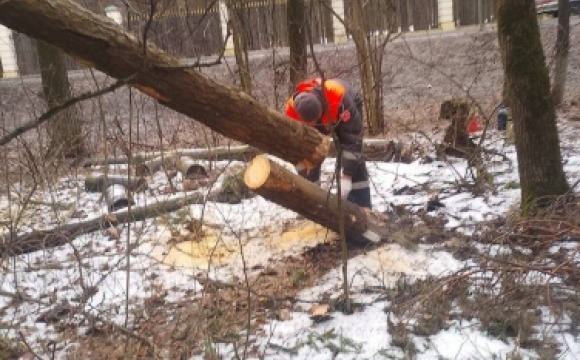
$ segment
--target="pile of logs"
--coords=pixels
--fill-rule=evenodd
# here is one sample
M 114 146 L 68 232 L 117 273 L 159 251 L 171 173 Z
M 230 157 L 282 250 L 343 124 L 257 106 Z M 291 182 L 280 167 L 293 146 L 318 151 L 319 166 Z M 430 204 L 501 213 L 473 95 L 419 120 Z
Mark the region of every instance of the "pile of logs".
M 148 185 L 146 177 L 151 176 L 163 167 L 167 170 L 174 168 L 181 173 L 184 184 L 184 190 L 194 190 L 206 184 L 209 177 L 208 171 L 189 156 L 181 156 L 175 160 L 173 157 L 153 158 L 151 161 L 145 162 L 135 168 L 135 176 L 129 176 L 129 174 L 102 174 L 90 175 L 85 178 L 84 186 L 86 191 L 91 192 L 102 192 L 108 208 L 111 212 L 127 207 L 135 202 L 132 198 L 132 193 L 143 191 L 148 189 Z M 197 181 L 194 187 L 193 181 Z

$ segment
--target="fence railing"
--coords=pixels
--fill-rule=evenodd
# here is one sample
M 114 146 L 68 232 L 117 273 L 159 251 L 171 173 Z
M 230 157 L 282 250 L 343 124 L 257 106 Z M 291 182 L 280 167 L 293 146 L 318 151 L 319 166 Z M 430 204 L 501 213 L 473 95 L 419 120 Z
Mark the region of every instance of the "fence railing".
M 405 32 L 419 30 L 428 30 L 438 27 L 438 7 L 437 0 L 369 0 L 365 5 L 365 14 L 367 18 L 366 24 L 371 33 L 398 32 Z M 352 10 L 351 12 L 352 0 L 345 0 L 345 12 L 347 21 L 350 21 Z
M 478 2 L 481 1 L 482 9 L 482 20 L 485 22 L 493 22 L 496 18 L 495 0 L 456 0 L 453 7 L 454 15 L 454 19 L 457 26 L 466 25 L 473 25 L 479 23 Z

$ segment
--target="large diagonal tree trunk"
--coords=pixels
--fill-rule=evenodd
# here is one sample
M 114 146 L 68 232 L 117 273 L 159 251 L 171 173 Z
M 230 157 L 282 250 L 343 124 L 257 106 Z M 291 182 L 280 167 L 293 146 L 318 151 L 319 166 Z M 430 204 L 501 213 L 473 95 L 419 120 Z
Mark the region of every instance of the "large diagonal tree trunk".
M 320 164 L 328 152 L 329 140 L 313 129 L 287 118 L 280 113 L 269 108 L 242 92 L 217 83 L 189 68 L 183 67 L 181 63 L 153 46 L 144 47 L 134 36 L 124 31 L 114 22 L 91 12 L 70 0 L 1 0 L 0 5 L 0 23 L 20 32 L 55 45 L 71 55 L 118 79 L 129 79 L 131 85 L 168 107 L 194 118 L 227 137 L 249 144 L 295 164 L 302 163 L 308 167 Z
M 534 0 L 499 0 L 498 17 L 498 31 L 505 76 L 505 93 L 512 110 L 521 189 L 521 204 L 523 210 L 527 210 L 529 205 L 543 197 L 565 194 L 569 189 L 563 170 L 554 106 L 551 100 L 548 70 L 545 62 L 536 15 Z

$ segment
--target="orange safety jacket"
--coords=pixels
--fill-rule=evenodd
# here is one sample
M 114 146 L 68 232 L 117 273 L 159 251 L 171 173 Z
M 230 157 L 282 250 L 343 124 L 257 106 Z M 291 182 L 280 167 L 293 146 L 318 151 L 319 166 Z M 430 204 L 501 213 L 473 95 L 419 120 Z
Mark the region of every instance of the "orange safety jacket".
M 314 93 L 328 103 L 323 105 L 323 114 L 313 127 L 324 134 L 329 135 L 331 126 L 334 130 L 343 151 L 342 158 L 343 174 L 353 177 L 353 183 L 364 182 L 368 181 L 368 173 L 364 164 L 364 158 L 362 154 L 364 127 L 362 113 L 362 101 L 359 93 L 352 88 L 348 82 L 338 79 L 325 80 L 323 88 L 321 79 L 315 78 L 298 83 L 295 92 L 286 103 L 285 112 L 288 117 L 298 121 L 302 121 L 294 106 L 294 100 L 297 95 L 304 92 Z
M 323 106 L 323 114 L 320 120 L 323 126 L 329 124 L 329 118 L 334 123 L 338 122 L 342 104 L 343 98 L 347 90 L 339 81 L 331 80 L 333 79 L 324 81 L 324 100 L 326 100 L 328 105 L 328 110 Z M 296 95 L 305 92 L 312 92 L 318 89 L 322 90 L 322 81 L 319 77 L 301 82 L 297 85 L 295 94 L 289 98 L 285 106 L 285 112 L 288 117 L 296 120 L 301 121 L 300 117 L 294 106 L 294 99 Z

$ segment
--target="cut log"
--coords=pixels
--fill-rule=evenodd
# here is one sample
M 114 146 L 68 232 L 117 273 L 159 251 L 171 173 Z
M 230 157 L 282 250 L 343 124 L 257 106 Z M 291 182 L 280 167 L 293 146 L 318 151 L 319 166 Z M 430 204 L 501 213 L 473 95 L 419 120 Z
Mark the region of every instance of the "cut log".
M 344 225 L 347 236 L 361 236 L 371 241 L 376 242 L 384 238 L 380 224 L 374 223 L 364 210 L 352 202 L 342 201 L 342 214 L 339 212 L 338 197 L 325 191 L 315 184 L 291 172 L 274 162 L 269 160 L 267 156 L 259 155 L 248 164 L 244 174 L 244 181 L 247 187 L 265 198 L 288 209 L 292 210 L 309 219 L 338 233 L 341 219 L 344 221 Z
M 132 196 L 128 193 L 126 187 L 122 185 L 118 184 L 115 184 L 108 186 L 105 192 L 105 199 L 108 208 L 111 212 L 119 210 L 119 209 L 128 207 L 130 205 L 134 205 L 135 203 Z
M 186 66 L 178 59 L 170 56 L 149 42 L 144 46 L 142 41 L 126 31 L 112 20 L 94 13 L 71 0 L 19 0 L 15 1 L 0 1 L 0 23 L 16 31 L 44 41 L 58 47 L 79 60 L 117 79 L 126 79 L 129 84 L 167 107 L 194 118 L 215 131 L 235 140 L 252 145 L 263 151 L 284 159 L 294 164 L 300 164 L 307 168 L 311 168 L 321 163 L 328 153 L 329 142 L 327 138 L 314 129 L 293 120 L 257 101 L 247 94 L 236 89 L 222 85 L 204 76 L 196 70 Z
M 90 175 L 85 178 L 85 191 L 92 192 L 101 192 L 108 187 L 115 184 L 122 185 L 132 191 L 142 191 L 147 189 L 148 185 L 146 179 L 139 177 L 129 177 L 123 174 L 109 174 L 106 176 L 103 174 L 98 174 L 94 175 Z
M 209 175 L 206 170 L 203 166 L 198 164 L 191 158 L 187 156 L 182 156 L 177 160 L 176 165 L 177 170 L 181 173 L 183 178 L 205 178 Z
M 11 256 L 32 252 L 43 249 L 64 245 L 79 235 L 103 229 L 123 223 L 138 221 L 157 216 L 164 213 L 175 211 L 185 206 L 192 204 L 199 204 L 205 201 L 204 196 L 199 193 L 193 193 L 177 198 L 146 205 L 133 207 L 130 212 L 126 210 L 104 215 L 97 218 L 75 223 L 63 225 L 53 229 L 39 231 L 35 231 L 14 237 L 9 234 L 4 235 L 2 243 L 0 245 L 0 257 Z

